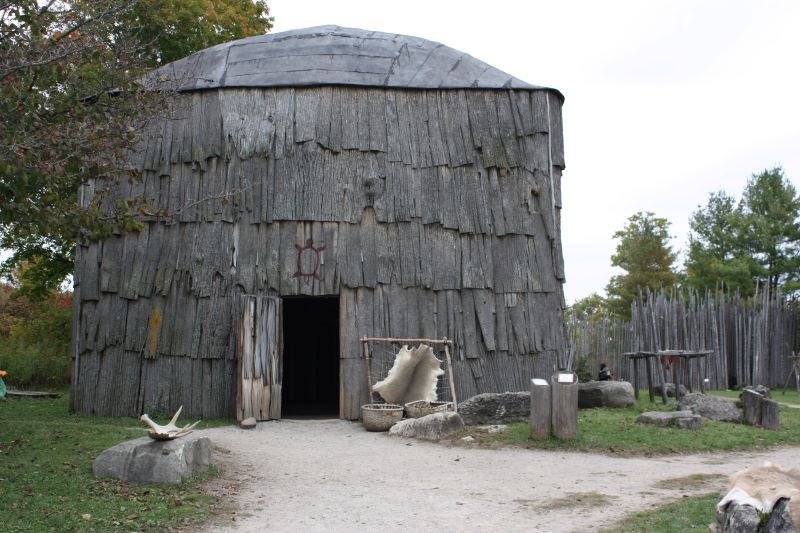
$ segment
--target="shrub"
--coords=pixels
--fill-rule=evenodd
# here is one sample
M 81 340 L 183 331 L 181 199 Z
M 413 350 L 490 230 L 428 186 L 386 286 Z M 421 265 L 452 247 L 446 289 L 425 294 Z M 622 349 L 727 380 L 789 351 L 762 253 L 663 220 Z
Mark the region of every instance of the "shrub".
M 5 327 L 0 332 L 0 369 L 8 371 L 7 384 L 19 387 L 37 385 L 56 387 L 67 385 L 70 380 L 71 359 L 70 355 L 72 300 L 71 294 L 57 293 L 42 302 L 32 303 L 22 298 L 7 297 L 7 291 L 3 290 L 6 294 L 6 298 L 0 300 L 0 323 Z

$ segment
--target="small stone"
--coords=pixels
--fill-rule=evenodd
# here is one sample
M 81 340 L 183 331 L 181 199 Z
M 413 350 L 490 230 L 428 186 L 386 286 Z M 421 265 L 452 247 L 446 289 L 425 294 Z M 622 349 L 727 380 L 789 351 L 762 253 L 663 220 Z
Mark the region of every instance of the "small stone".
M 464 436 L 466 437 L 462 437 L 460 440 L 465 443 L 471 443 L 475 442 L 475 439 L 471 436 Z
M 499 424 L 497 425 L 479 426 L 478 429 L 486 432 L 489 434 L 498 434 L 506 432 L 507 426 L 505 425 Z
M 239 424 L 241 428 L 246 429 L 252 429 L 256 427 L 257 425 L 257 421 L 254 417 L 250 417 L 243 420 Z

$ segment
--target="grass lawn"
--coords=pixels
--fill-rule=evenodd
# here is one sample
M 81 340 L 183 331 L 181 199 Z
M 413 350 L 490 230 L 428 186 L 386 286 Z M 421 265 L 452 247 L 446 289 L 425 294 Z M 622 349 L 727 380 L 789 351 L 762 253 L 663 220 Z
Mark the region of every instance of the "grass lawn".
M 659 401 L 651 404 L 645 393 L 633 407 L 621 409 L 585 409 L 579 411 L 578 438 L 569 440 L 561 440 L 554 438 L 539 441 L 529 440 L 529 425 L 525 423 L 510 424 L 504 433 L 490 434 L 468 427 L 466 432 L 483 444 L 495 445 L 499 444 L 532 448 L 587 451 L 626 455 L 650 455 L 704 452 L 718 450 L 748 449 L 782 445 L 800 445 L 800 409 L 780 407 L 781 424 L 780 429 L 773 431 L 737 424 L 704 420 L 702 429 L 693 431 L 670 428 L 663 428 L 635 423 L 636 416 L 645 411 L 664 410 L 675 410 L 674 401 L 664 405 Z
M 0 402 L 0 511 L 0 530 L 12 532 L 23 531 L 39 532 L 52 531 L 167 531 L 205 520 L 210 514 L 214 504 L 214 497 L 204 494 L 201 485 L 203 479 L 214 472 L 186 481 L 177 486 L 136 486 L 112 480 L 98 480 L 92 475 L 91 463 L 103 450 L 120 442 L 146 435 L 140 420 L 131 418 L 106 418 L 69 414 L 66 394 L 60 399 L 11 398 Z M 231 423 L 231 421 L 202 422 L 198 428 Z
M 800 394 L 794 389 L 792 383 L 792 388 L 787 389 L 785 394 L 782 392 L 782 388 L 777 388 L 770 391 L 772 395 L 772 399 L 780 403 L 795 404 L 800 405 Z M 717 390 L 713 391 L 709 391 L 709 395 L 738 399 L 742 391 L 722 390 Z
M 701 496 L 686 498 L 651 510 L 632 514 L 625 519 L 616 527 L 604 531 L 608 533 L 640 533 L 644 532 L 653 533 L 672 533 L 680 531 L 682 533 L 708 533 L 708 525 L 716 521 L 715 507 L 720 498 L 720 494 L 716 492 Z

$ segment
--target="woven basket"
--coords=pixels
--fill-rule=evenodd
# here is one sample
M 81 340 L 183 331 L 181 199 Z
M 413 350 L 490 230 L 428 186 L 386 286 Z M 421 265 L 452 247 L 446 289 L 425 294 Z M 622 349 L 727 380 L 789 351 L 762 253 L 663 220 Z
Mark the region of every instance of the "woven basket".
M 439 412 L 444 412 L 453 410 L 453 406 L 452 402 L 445 402 L 420 400 L 405 404 L 406 413 L 409 418 L 419 418 L 431 414 Z
M 396 423 L 402 420 L 403 412 L 403 407 L 395 404 L 369 404 L 361 406 L 362 420 L 364 428 L 369 431 L 387 431 Z

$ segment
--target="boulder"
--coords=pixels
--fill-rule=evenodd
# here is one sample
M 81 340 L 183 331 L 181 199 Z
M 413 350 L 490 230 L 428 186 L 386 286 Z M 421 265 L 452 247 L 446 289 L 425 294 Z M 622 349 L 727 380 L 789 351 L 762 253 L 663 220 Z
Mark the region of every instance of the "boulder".
M 666 383 L 667 397 L 675 397 L 675 387 L 673 383 Z M 657 396 L 662 396 L 662 384 L 657 384 L 653 386 L 654 394 Z M 679 391 L 681 395 L 686 395 L 687 391 L 684 385 L 679 385 Z
M 205 472 L 211 463 L 211 443 L 210 438 L 195 434 L 171 440 L 159 441 L 146 437 L 124 442 L 103 451 L 93 462 L 93 471 L 96 477 L 109 477 L 135 483 L 150 484 L 164 483 L 169 484 L 181 483 L 182 478 Z
M 683 411 L 688 410 L 710 420 L 741 423 L 741 413 L 734 400 L 695 393 L 681 397 L 678 402 L 678 410 Z
M 250 417 L 243 420 L 239 423 L 240 427 L 244 429 L 254 429 L 257 425 L 257 421 L 254 417 Z
M 630 382 L 622 381 L 591 381 L 579 384 L 578 397 L 578 404 L 579 408 L 591 408 L 600 407 L 619 408 L 632 406 L 635 402 L 634 391 L 633 387 Z
M 661 427 L 673 427 L 681 429 L 699 429 L 701 426 L 701 416 L 688 411 L 655 411 L 642 413 L 636 420 L 637 423 L 655 425 Z
M 530 392 L 507 392 L 503 393 L 485 393 L 474 396 L 458 404 L 458 411 L 466 425 L 486 425 L 528 421 L 530 414 Z
M 454 435 L 464 428 L 464 423 L 460 415 L 454 412 L 438 412 L 418 418 L 407 419 L 397 423 L 391 427 L 389 431 L 390 435 L 423 439 L 428 440 L 437 440 Z

